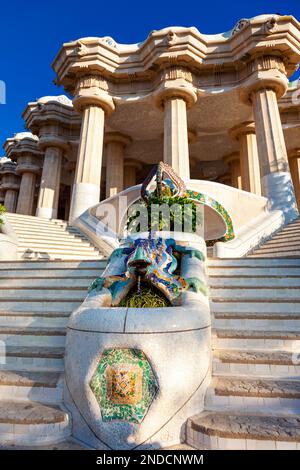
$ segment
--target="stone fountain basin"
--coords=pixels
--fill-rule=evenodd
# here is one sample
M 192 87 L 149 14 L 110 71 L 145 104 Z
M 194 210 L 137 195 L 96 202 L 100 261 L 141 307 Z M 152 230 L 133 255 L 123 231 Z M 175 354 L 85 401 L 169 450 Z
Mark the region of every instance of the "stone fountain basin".
M 188 417 L 200 412 L 203 408 L 204 395 L 209 381 L 211 354 L 210 342 L 211 320 L 207 302 L 200 300 L 201 296 L 197 296 L 183 306 L 154 309 L 118 308 L 105 307 L 95 308 L 82 305 L 70 318 L 67 333 L 65 362 L 67 407 L 73 412 L 73 434 L 84 441 L 91 443 L 97 448 L 126 449 L 142 448 L 148 449 L 177 444 L 184 438 L 185 424 Z M 90 387 L 90 382 L 103 351 L 111 348 L 131 348 L 143 351 L 150 363 L 158 384 L 159 389 L 142 422 L 137 424 L 125 421 L 103 421 L 98 403 Z

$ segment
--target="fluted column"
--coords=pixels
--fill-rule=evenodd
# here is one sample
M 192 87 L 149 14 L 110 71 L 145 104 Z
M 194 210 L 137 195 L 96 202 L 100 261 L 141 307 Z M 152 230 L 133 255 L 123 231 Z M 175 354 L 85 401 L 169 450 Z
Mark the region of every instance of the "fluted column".
M 45 153 L 39 194 L 36 214 L 38 217 L 51 218 L 57 218 L 57 214 L 58 206 L 60 183 L 61 169 L 63 149 L 59 146 L 50 145 L 45 148 Z
M 142 167 L 141 163 L 135 160 L 131 159 L 125 159 L 124 164 L 124 189 L 134 186 L 138 183 L 136 181 L 137 179 L 136 174 L 138 170 L 140 170 Z
M 223 159 L 225 163 L 229 166 L 230 170 L 231 182 L 231 186 L 232 186 L 238 189 L 242 189 L 241 169 L 240 162 L 240 158 L 239 153 L 233 153 L 229 155 L 228 155 Z
M 232 138 L 238 140 L 240 147 L 240 159 L 241 175 L 242 189 L 253 193 L 259 195 L 261 194 L 261 189 L 259 165 L 257 142 L 254 123 L 252 122 L 246 122 L 231 129 L 230 134 Z
M 288 156 L 289 158 L 289 165 L 294 188 L 298 211 L 300 211 L 300 149 L 294 149 L 294 150 L 290 152 Z
M 125 147 L 129 144 L 131 140 L 127 137 L 122 134 L 115 132 L 105 134 L 106 158 L 106 198 L 108 198 L 115 195 L 124 189 L 124 155 Z
M 4 163 L 1 169 L 2 179 L 1 189 L 3 190 L 4 196 L 4 205 L 8 213 L 12 213 L 16 212 L 17 202 L 20 183 L 20 179 L 16 172 L 16 164 L 11 161 L 6 161 L 8 162 Z
M 33 155 L 18 155 L 17 158 L 17 174 L 21 175 L 21 180 L 18 199 L 16 212 L 20 214 L 29 215 L 33 215 L 33 211 L 35 192 L 36 182 L 36 178 L 40 171 L 40 167 L 38 163 L 38 159 Z
M 164 162 L 171 166 L 176 173 L 182 178 L 186 179 L 190 179 L 189 149 L 187 119 L 187 109 L 191 107 L 197 100 L 197 95 L 192 84 L 192 75 L 190 71 L 176 64 L 172 67 L 165 69 L 162 73 L 162 82 L 159 88 L 154 94 L 156 104 L 160 109 L 164 111 L 164 139 L 163 158 Z
M 82 113 L 82 120 L 80 137 L 74 183 L 72 194 L 70 213 L 70 221 L 73 221 L 89 208 L 97 204 L 100 199 L 100 193 L 102 161 L 105 115 L 113 111 L 114 107 L 112 99 L 103 88 L 107 88 L 107 84 L 101 76 L 94 76 L 84 76 L 79 78 L 76 87 L 77 93 L 73 101 L 75 108 Z
M 274 55 L 251 57 L 247 69 L 250 73 L 244 84 L 242 84 L 240 96 L 244 103 L 251 104 L 253 110 L 258 150 L 259 159 L 262 195 L 269 199 L 269 208 L 282 211 L 286 223 L 294 219 L 298 214 L 293 186 L 288 161 L 286 148 L 277 100 L 287 91 L 288 83 L 284 59 L 276 54 Z

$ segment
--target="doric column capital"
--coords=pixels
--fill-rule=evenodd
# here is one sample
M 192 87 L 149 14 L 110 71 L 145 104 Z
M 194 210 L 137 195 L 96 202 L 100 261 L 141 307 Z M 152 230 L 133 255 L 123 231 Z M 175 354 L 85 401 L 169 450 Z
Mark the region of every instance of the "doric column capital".
M 224 163 L 229 164 L 233 163 L 234 162 L 239 162 L 240 160 L 240 156 L 238 152 L 234 152 L 230 154 L 223 157 L 223 159 Z
M 186 103 L 188 109 L 190 107 L 197 102 L 197 93 L 192 83 L 192 74 L 187 68 L 180 66 L 172 66 L 174 67 L 169 67 L 161 71 L 160 84 L 154 93 L 154 100 L 157 107 L 162 110 L 164 109 L 164 104 L 166 100 L 175 99 L 183 99 Z
M 44 150 L 49 147 L 53 147 L 61 149 L 63 151 L 67 151 L 70 147 L 70 145 L 68 141 L 62 136 L 57 135 L 57 134 L 48 133 L 44 133 L 40 136 L 38 147 L 39 145 L 39 149 Z
M 289 159 L 293 159 L 296 158 L 296 159 L 300 158 L 300 148 L 296 148 L 294 149 L 293 149 L 289 151 L 288 152 L 288 157 Z
M 251 104 L 253 94 L 261 90 L 270 89 L 276 93 L 277 99 L 284 95 L 288 87 L 288 80 L 286 74 L 284 59 L 282 57 L 274 55 L 258 55 L 253 57 L 247 62 L 247 66 L 245 69 L 244 79 L 240 89 L 240 98 L 243 103 L 247 104 Z
M 104 136 L 104 143 L 107 144 L 112 143 L 110 142 L 117 143 L 118 143 L 124 146 L 125 147 L 131 143 L 132 141 L 132 139 L 130 137 L 119 132 L 106 132 Z
M 229 136 L 234 140 L 239 140 L 241 136 L 249 134 L 255 134 L 255 123 L 252 121 L 246 121 L 248 122 L 243 122 L 243 123 L 236 126 L 235 126 L 229 130 Z
M 137 169 L 135 170 L 141 170 L 142 168 L 142 164 L 138 161 L 133 159 L 129 159 L 129 158 L 124 160 L 124 167 L 129 167 Z
M 93 74 L 83 75 L 78 77 L 76 82 L 74 99 L 73 100 L 73 104 L 76 110 L 80 112 L 86 107 L 92 105 L 101 107 L 105 112 L 108 116 L 115 108 L 113 100 L 108 93 L 108 85 L 107 81 L 104 77 L 99 74 Z

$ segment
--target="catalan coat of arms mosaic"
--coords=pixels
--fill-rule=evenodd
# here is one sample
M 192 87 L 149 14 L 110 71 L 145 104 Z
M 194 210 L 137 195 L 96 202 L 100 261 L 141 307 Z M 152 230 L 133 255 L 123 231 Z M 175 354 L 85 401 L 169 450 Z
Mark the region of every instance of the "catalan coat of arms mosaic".
M 146 414 L 158 390 L 158 385 L 150 364 L 146 356 L 142 351 L 133 349 L 107 349 L 103 353 L 99 361 L 90 383 L 90 386 L 99 405 L 103 421 L 121 420 L 136 423 L 140 423 Z

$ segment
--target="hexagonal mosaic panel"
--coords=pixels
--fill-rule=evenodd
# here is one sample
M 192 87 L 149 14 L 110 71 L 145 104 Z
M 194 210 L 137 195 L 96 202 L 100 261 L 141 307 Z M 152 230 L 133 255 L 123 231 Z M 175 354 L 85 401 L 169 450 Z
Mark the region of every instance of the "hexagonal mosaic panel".
M 99 361 L 90 383 L 90 386 L 100 407 L 103 421 L 122 420 L 136 423 L 140 423 L 145 416 L 158 390 L 158 385 L 150 364 L 146 356 L 142 351 L 133 349 L 107 349 L 103 353 Z

